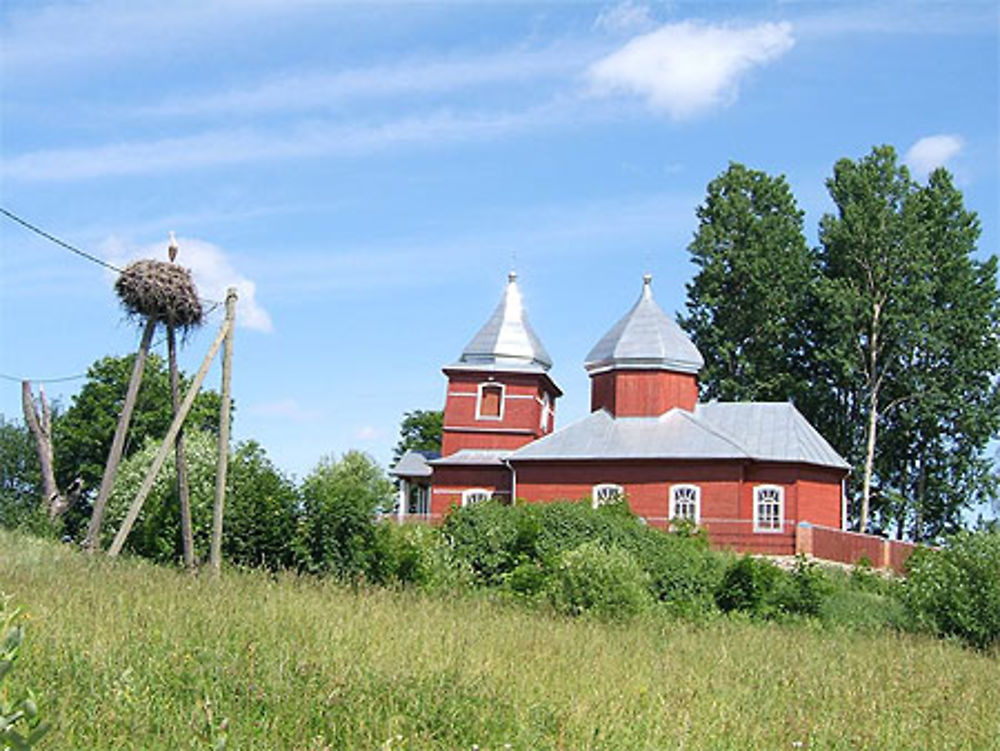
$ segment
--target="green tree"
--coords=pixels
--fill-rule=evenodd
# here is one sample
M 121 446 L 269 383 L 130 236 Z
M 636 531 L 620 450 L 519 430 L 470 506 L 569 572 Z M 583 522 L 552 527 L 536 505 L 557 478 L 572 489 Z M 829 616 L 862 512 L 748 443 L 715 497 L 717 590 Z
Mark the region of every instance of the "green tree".
M 295 484 L 275 467 L 262 447 L 253 440 L 238 445 L 230 460 L 228 477 L 229 493 L 226 503 L 222 549 L 226 559 L 239 565 L 265 567 L 273 569 L 298 567 L 302 561 L 298 537 L 298 527 L 300 519 L 300 497 Z
M 309 569 L 321 573 L 332 573 L 350 581 L 363 577 L 378 578 L 378 540 L 376 530 L 376 515 L 381 510 L 391 508 L 394 500 L 392 485 L 376 462 L 367 454 L 357 451 L 348 451 L 338 461 L 331 457 L 324 458 L 303 483 L 303 542 L 309 557 Z
M 909 293 L 915 295 L 920 321 L 897 375 L 886 387 L 887 402 L 894 407 L 885 414 L 884 440 L 878 460 L 880 478 L 891 500 L 882 514 L 882 527 L 894 522 L 899 536 L 907 535 L 922 541 L 961 529 L 964 508 L 996 499 L 996 481 L 983 450 L 1000 425 L 1000 391 L 996 376 L 1000 370 L 1000 294 L 997 289 L 995 256 L 980 262 L 973 257 L 980 231 L 977 216 L 965 209 L 962 197 L 943 168 L 931 173 L 927 185 L 915 189 L 909 198 L 913 208 L 915 244 L 920 244 L 925 278 L 911 281 Z
M 848 453 L 862 468 L 862 485 L 858 527 L 864 532 L 868 525 L 880 420 L 888 406 L 885 389 L 897 376 L 912 345 L 920 317 L 917 300 L 925 294 L 916 287 L 927 279 L 925 249 L 915 241 L 913 207 L 909 199 L 914 185 L 905 166 L 898 164 L 894 148 L 884 145 L 858 161 L 839 159 L 827 186 L 838 212 L 824 215 L 820 223 L 820 258 L 824 278 L 822 311 L 816 323 L 821 333 L 816 342 L 818 355 L 824 359 L 835 399 L 842 409 L 837 438 L 840 446 L 864 447 L 859 458 L 857 450 Z
M 31 436 L 27 428 L 16 422 L 8 421 L 0 414 L 0 526 L 9 527 L 18 526 L 22 520 L 40 510 L 41 489 L 41 478 L 37 455 Z
M 400 426 L 400 437 L 393 453 L 393 464 L 399 461 L 403 454 L 410 450 L 421 451 L 440 451 L 442 438 L 443 412 L 439 410 L 413 410 L 405 413 Z
M 85 488 L 92 491 L 99 487 L 131 373 L 134 355 L 120 357 L 105 357 L 95 362 L 88 370 L 87 379 L 80 391 L 72 398 L 70 408 L 55 419 L 53 429 L 57 484 L 64 488 L 76 477 L 82 478 Z M 148 439 L 163 439 L 173 419 L 168 370 L 162 358 L 151 354 L 147 362 L 134 413 L 126 439 L 124 458 L 142 449 Z M 189 429 L 218 433 L 219 395 L 212 391 L 202 391 L 196 399 L 185 425 Z M 182 390 L 187 388 L 189 379 L 182 379 Z
M 994 258 L 982 263 L 973 258 L 980 229 L 975 215 L 965 210 L 961 196 L 945 170 L 936 171 L 923 188 L 914 182 L 891 146 L 881 146 L 859 161 L 839 160 L 827 185 L 838 211 L 820 220 L 822 299 L 815 321 L 815 357 L 831 406 L 817 423 L 862 470 L 859 525 L 863 531 L 874 518 L 884 527 L 894 520 L 901 535 L 908 522 L 910 534 L 920 539 L 960 526 L 963 507 L 994 495 L 983 450 L 1000 423 L 1000 402 L 995 385 L 1000 369 L 997 330 L 1000 310 Z
M 298 529 L 301 505 L 296 486 L 275 468 L 260 445 L 252 441 L 238 444 L 228 460 L 228 483 L 223 532 L 223 556 L 236 565 L 278 568 L 298 567 L 300 560 Z M 126 549 L 135 554 L 165 563 L 181 561 L 182 549 L 174 453 L 170 453 L 159 473 L 126 544 Z M 208 556 L 218 454 L 218 436 L 204 431 L 192 430 L 186 435 L 186 451 L 196 556 L 203 560 Z M 145 476 L 159 445 L 159 439 L 151 438 L 145 447 L 123 462 L 108 505 L 105 543 L 110 542 Z
M 731 400 L 798 400 L 808 395 L 805 355 L 809 334 L 807 325 L 814 286 L 817 279 L 815 254 L 808 247 L 803 234 L 803 216 L 784 177 L 774 177 L 732 162 L 726 170 L 708 185 L 706 200 L 696 209 L 700 224 L 688 249 L 699 271 L 687 287 L 687 315 L 680 321 L 706 359 L 700 384 L 704 397 Z
M 179 508 L 176 480 L 175 455 L 171 452 L 159 473 L 125 544 L 125 549 L 135 554 L 164 563 L 180 562 L 182 553 Z M 186 432 L 185 445 L 196 558 L 205 559 L 208 555 L 218 453 L 218 436 L 203 431 L 191 430 Z M 122 462 L 114 487 L 108 501 L 105 524 L 102 531 L 105 547 L 111 542 L 151 465 L 160 443 L 159 437 L 150 436 L 145 446 Z

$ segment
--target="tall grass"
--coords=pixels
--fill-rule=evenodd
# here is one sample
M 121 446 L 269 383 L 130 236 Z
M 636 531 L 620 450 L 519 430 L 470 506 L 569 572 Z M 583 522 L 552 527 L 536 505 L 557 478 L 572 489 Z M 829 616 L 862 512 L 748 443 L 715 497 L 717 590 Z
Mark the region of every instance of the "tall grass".
M 377 748 L 584 749 L 995 748 L 1000 735 L 1000 670 L 996 659 L 932 639 L 748 622 L 727 617 L 699 626 L 660 619 L 613 624 L 556 617 L 479 597 L 349 589 L 308 578 L 229 572 L 218 583 L 136 561 L 92 558 L 52 543 L 0 531 L 0 584 L 30 615 L 17 678 L 43 693 L 43 710 L 57 725 L 43 748 L 148 749 L 304 749 Z

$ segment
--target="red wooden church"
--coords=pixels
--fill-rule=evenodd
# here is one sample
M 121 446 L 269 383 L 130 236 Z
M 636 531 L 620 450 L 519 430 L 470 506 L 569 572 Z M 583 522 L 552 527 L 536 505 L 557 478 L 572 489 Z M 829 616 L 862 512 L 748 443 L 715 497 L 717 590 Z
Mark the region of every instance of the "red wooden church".
M 704 363 L 701 354 L 679 326 L 655 303 L 648 274 L 637 302 L 595 345 L 584 362 L 591 379 L 591 413 L 558 431 L 554 427 L 555 403 L 562 392 L 548 373 L 553 362 L 526 317 L 514 272 L 498 306 L 454 363 L 443 368 L 448 380 L 441 456 L 409 451 L 392 471 L 401 480 L 399 515 L 437 519 L 451 508 L 495 497 L 515 503 L 589 498 L 595 505 L 623 495 L 634 512 L 650 523 L 667 527 L 672 519 L 689 519 L 706 529 L 713 544 L 753 552 L 783 555 L 813 551 L 812 539 L 828 531 L 837 535 L 837 550 L 821 556 L 847 560 L 866 555 L 879 566 L 890 563 L 880 539 L 861 534 L 845 542 L 845 482 L 850 466 L 790 403 L 698 403 L 698 373 Z

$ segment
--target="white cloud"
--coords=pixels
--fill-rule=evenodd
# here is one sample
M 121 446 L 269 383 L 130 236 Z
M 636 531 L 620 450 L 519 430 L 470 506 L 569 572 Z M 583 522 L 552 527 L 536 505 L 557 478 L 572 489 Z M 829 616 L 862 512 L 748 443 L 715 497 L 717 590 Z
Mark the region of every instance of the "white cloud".
M 915 142 L 905 154 L 904 161 L 918 176 L 925 176 L 938 167 L 946 166 L 947 162 L 958 154 L 962 149 L 964 145 L 963 139 L 957 135 L 947 134 L 939 134 L 924 137 Z
M 594 21 L 594 28 L 603 31 L 614 34 L 621 33 L 633 33 L 648 31 L 656 25 L 649 6 L 637 3 L 632 0 L 624 0 L 624 1 L 603 9 Z
M 201 297 L 215 301 L 224 301 L 228 287 L 235 287 L 237 292 L 237 326 L 263 332 L 272 332 L 273 326 L 270 315 L 256 300 L 256 283 L 240 274 L 224 251 L 214 244 L 194 238 L 178 237 L 177 241 L 180 249 L 177 262 L 190 269 Z M 167 241 L 156 243 L 130 250 L 119 240 L 114 238 L 103 244 L 109 261 L 118 266 L 143 258 L 165 259 Z
M 746 27 L 721 26 L 687 21 L 668 25 L 634 38 L 617 51 L 593 64 L 588 73 L 595 93 L 605 95 L 625 93 L 643 97 L 653 109 L 664 111 L 674 119 L 685 119 L 712 108 L 732 103 L 737 96 L 740 79 L 752 68 L 777 59 L 794 45 L 790 23 L 767 23 Z
M 594 50 L 588 45 L 559 44 L 537 50 L 515 49 L 488 55 L 453 56 L 436 59 L 413 59 L 382 65 L 336 71 L 308 71 L 286 72 L 252 85 L 168 99 L 132 110 L 137 115 L 181 117 L 226 114 L 248 114 L 335 109 L 347 100 L 408 97 L 516 82 L 537 81 L 551 76 L 569 75 L 594 56 Z
M 204 167 L 306 157 L 341 157 L 365 155 L 408 144 L 437 144 L 494 138 L 559 123 L 580 120 L 581 110 L 565 100 L 516 111 L 486 112 L 456 114 L 444 111 L 379 123 L 333 123 L 325 121 L 266 131 L 258 129 L 212 130 L 191 136 L 110 144 L 91 147 L 44 150 L 17 155 L 0 162 L 0 176 L 21 181 L 68 181 L 114 176 L 160 174 Z M 601 117 L 595 111 L 590 117 Z
M 274 401 L 253 405 L 248 408 L 248 413 L 259 417 L 285 419 L 300 423 L 317 421 L 323 416 L 320 410 L 303 408 L 295 399 L 287 398 Z
M 376 439 L 381 436 L 381 430 L 374 426 L 368 425 L 364 425 L 357 429 L 355 433 L 355 439 L 362 441 L 371 441 Z

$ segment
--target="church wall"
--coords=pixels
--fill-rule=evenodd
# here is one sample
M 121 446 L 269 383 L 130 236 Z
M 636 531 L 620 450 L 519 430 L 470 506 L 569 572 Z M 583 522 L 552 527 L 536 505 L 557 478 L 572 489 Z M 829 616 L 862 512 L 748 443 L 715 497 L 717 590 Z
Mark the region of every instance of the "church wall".
M 484 488 L 502 499 L 510 499 L 511 472 L 505 466 L 435 466 L 431 498 L 431 517 L 439 517 L 447 514 L 453 505 L 461 507 L 463 491 L 473 488 Z
M 591 412 L 603 408 L 618 417 L 643 416 L 658 416 L 675 407 L 692 411 L 697 403 L 698 391 L 696 375 L 659 370 L 619 369 L 596 374 L 591 377 Z
M 544 434 L 542 428 L 542 398 L 547 390 L 543 379 L 537 376 L 507 373 L 470 373 L 452 370 L 449 374 L 449 381 L 444 412 L 444 424 L 442 454 L 448 456 L 463 448 L 486 449 L 516 449 Z M 504 385 L 504 395 L 501 419 L 477 417 L 479 386 L 483 383 L 494 383 Z M 555 394 L 550 391 L 549 396 L 554 410 Z M 550 418 L 544 432 L 551 432 L 552 422 Z

